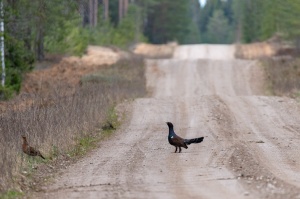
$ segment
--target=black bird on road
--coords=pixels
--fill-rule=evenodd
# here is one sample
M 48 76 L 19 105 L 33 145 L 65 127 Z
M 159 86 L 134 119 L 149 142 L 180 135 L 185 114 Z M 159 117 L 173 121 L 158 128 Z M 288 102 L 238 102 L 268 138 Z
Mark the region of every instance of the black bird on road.
M 173 124 L 170 122 L 166 122 L 169 128 L 169 131 L 168 140 L 170 144 L 176 147 L 175 152 L 175 153 L 177 152 L 177 148 L 179 148 L 179 154 L 181 151 L 181 147 L 184 147 L 186 149 L 189 147 L 186 145 L 189 145 L 193 143 L 199 143 L 203 141 L 204 137 L 202 137 L 191 139 L 184 139 L 176 135 L 173 128 Z

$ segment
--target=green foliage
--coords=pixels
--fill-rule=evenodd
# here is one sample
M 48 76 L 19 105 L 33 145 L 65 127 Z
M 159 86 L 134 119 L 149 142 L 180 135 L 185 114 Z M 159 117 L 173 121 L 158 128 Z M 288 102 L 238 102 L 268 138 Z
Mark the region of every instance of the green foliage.
M 0 99 L 3 100 L 7 100 L 13 97 L 14 93 L 14 90 L 12 88 L 8 87 L 3 87 L 1 84 L 0 89 Z
M 139 29 L 140 23 L 139 25 L 140 21 L 135 17 L 139 16 L 138 12 L 140 12 L 139 8 L 137 6 L 131 5 L 133 6 L 129 6 L 128 12 L 125 18 L 121 20 L 118 26 L 113 33 L 113 37 L 110 44 L 122 47 L 126 47 L 128 46 L 135 41 L 137 42 L 138 38 L 141 38 L 138 40 L 145 40 L 144 36 L 141 33 Z
M 55 31 L 51 34 L 45 36 L 45 48 L 47 52 L 54 53 L 62 53 L 76 55 L 81 55 L 84 51 L 89 43 L 89 39 L 90 35 L 89 31 L 85 29 L 82 27 L 78 26 L 79 22 L 79 20 L 74 20 L 72 21 L 62 21 Z
M 192 25 L 193 21 L 190 15 L 190 5 L 195 2 L 192 0 L 180 0 L 176 1 L 172 0 L 163 0 L 159 3 L 154 5 L 151 14 L 150 12 L 147 19 L 148 23 L 148 26 L 145 31 L 146 36 L 148 36 L 149 40 L 154 43 L 166 43 L 172 41 L 177 41 L 180 43 L 185 43 L 187 36 L 193 31 L 197 33 Z
M 206 31 L 207 41 L 209 43 L 220 43 L 218 44 L 225 43 L 231 43 L 232 41 L 232 35 L 231 28 L 229 25 L 228 20 L 224 15 L 223 11 L 221 10 L 215 10 L 212 17 L 209 20 L 207 27 L 207 33 Z
M 233 38 L 236 42 L 240 42 L 242 39 L 241 40 L 242 34 L 242 20 L 244 12 L 243 11 L 245 1 L 235 0 L 233 0 L 232 3 L 231 7 L 232 7 L 233 22 L 232 27 L 234 31 Z
M 298 1 L 288 0 L 281 2 L 277 0 L 278 4 L 279 16 L 277 17 L 279 22 L 279 31 L 283 33 L 287 38 L 296 40 L 297 44 L 298 44 L 300 36 L 300 23 L 299 19 L 300 15 L 300 5 Z
M 119 12 L 118 14 L 119 8 L 119 0 L 110 0 L 109 3 L 109 7 L 110 13 L 109 11 L 110 19 L 110 20 L 113 26 L 116 27 L 119 21 L 119 14 L 118 16 Z
M 128 11 L 123 19 L 119 20 L 118 7 L 119 0 L 113 0 L 109 1 L 109 19 L 103 20 L 103 4 L 100 3 L 98 9 L 98 24 L 94 27 L 87 25 L 86 19 L 89 15 L 89 5 L 86 1 L 62 0 L 43 1 L 35 0 L 29 1 L 25 0 L 13 1 L 6 0 L 4 3 L 5 10 L 6 44 L 8 49 L 6 57 L 7 61 L 7 81 L 5 88 L 1 88 L 1 93 L 2 99 L 9 98 L 15 92 L 19 92 L 23 73 L 30 70 L 35 57 L 41 60 L 44 55 L 44 51 L 51 53 L 58 53 L 76 55 L 82 55 L 88 45 L 102 45 L 106 46 L 113 45 L 123 48 L 126 48 L 137 42 L 150 40 L 155 43 L 165 43 L 169 41 L 177 41 L 181 43 L 198 43 L 200 36 L 198 25 L 199 21 L 199 10 L 200 8 L 198 0 L 181 0 L 177 1 L 169 0 L 138 0 L 129 3 Z M 143 33 L 148 37 L 146 38 Z
M 196 44 L 200 42 L 200 32 L 198 27 L 196 23 L 191 23 L 188 28 L 188 33 L 184 39 L 183 42 L 185 44 Z
M 200 16 L 200 20 L 199 24 L 201 33 L 205 33 L 207 29 L 207 25 L 210 17 L 212 17 L 214 10 L 221 9 L 221 1 L 219 0 L 207 0 L 206 5 L 201 9 Z
M 206 5 L 201 9 L 199 19 L 200 17 L 199 24 L 200 31 L 201 37 L 201 42 L 206 43 L 232 43 L 234 40 L 234 30 L 236 26 L 236 21 L 235 23 L 233 4 L 234 0 L 223 1 L 219 0 L 207 0 Z
M 5 2 L 5 25 L 6 29 L 5 38 L 6 82 L 4 88 L 0 87 L 0 99 L 8 99 L 20 91 L 23 73 L 31 70 L 34 61 L 34 57 L 42 58 L 44 49 L 50 53 L 57 53 L 75 55 L 82 55 L 89 44 L 96 45 L 115 45 L 119 47 L 125 48 L 139 41 L 146 41 L 141 29 L 142 25 L 142 8 L 136 4 L 130 4 L 127 14 L 122 20 L 115 24 L 113 20 L 117 20 L 118 9 L 112 10 L 110 13 L 114 14 L 115 18 L 112 17 L 113 24 L 108 20 L 102 20 L 103 15 L 100 3 L 99 7 L 98 24 L 96 27 L 82 26 L 82 17 L 78 12 L 81 7 L 86 8 L 88 5 L 78 1 L 69 0 L 59 1 L 61 0 L 44 1 L 32 0 L 34 1 L 21 0 L 19 1 L 9 1 Z M 117 0 L 111 2 L 111 4 L 118 4 Z M 149 6 L 151 3 L 154 0 L 149 1 Z
M 299 20 L 300 14 L 300 6 L 299 2 L 292 0 L 280 1 L 282 0 L 266 0 L 262 1 L 258 0 L 247 0 L 244 2 L 239 4 L 243 13 L 236 14 L 239 12 L 238 9 L 235 9 L 236 17 L 237 15 L 241 19 L 239 23 L 242 24 L 243 41 L 248 42 L 258 41 L 265 40 L 269 38 L 278 33 L 289 39 L 296 40 L 300 37 L 300 24 Z
M 25 49 L 24 43 L 6 34 L 5 37 L 5 70 L 6 76 L 5 83 L 5 87 L 0 86 L 0 99 L 2 100 L 6 100 L 10 98 L 15 94 L 13 93 L 17 93 L 20 91 L 23 74 L 24 73 L 29 71 L 33 69 L 34 57 L 33 53 Z
M 278 20 L 279 12 L 279 7 L 278 0 L 267 0 L 262 3 L 261 8 L 262 10 L 260 15 L 261 17 L 260 21 L 261 25 L 260 26 L 259 39 L 262 40 L 268 39 L 273 36 L 274 32 L 277 32 L 279 24 L 279 18 Z
M 119 122 L 117 113 L 116 112 L 115 107 L 111 107 L 108 111 L 107 118 L 107 124 L 111 125 L 110 126 L 110 128 L 105 128 L 107 129 L 105 130 L 110 132 L 114 130 L 120 126 L 120 122 Z
M 244 9 L 243 24 L 243 40 L 246 42 L 251 42 L 259 40 L 260 33 L 261 29 L 261 25 L 260 21 L 262 16 L 262 4 L 260 4 L 257 2 L 262 2 L 258 0 L 250 0 L 252 1 L 247 0 L 244 5 L 243 11 Z
M 300 21 L 298 20 L 300 16 L 300 3 L 294 0 L 288 0 L 284 1 L 280 0 L 235 0 L 229 0 L 225 1 L 219 0 L 207 0 L 205 7 L 201 9 L 199 24 L 202 42 L 215 43 L 213 42 L 222 43 L 227 43 L 235 41 L 242 41 L 248 43 L 250 42 L 261 41 L 271 38 L 273 35 L 278 34 L 283 36 L 288 39 L 296 41 L 300 45 Z M 215 14 L 216 10 L 221 10 L 224 15 L 224 19 L 219 18 L 219 23 L 223 28 L 216 29 L 217 30 L 226 33 L 223 31 L 229 31 L 229 34 L 224 41 L 224 38 L 217 41 L 211 37 L 215 37 L 212 33 L 213 28 L 209 29 L 209 23 L 212 27 L 212 23 L 217 24 L 216 20 L 217 18 Z M 229 28 L 224 28 L 228 23 Z M 222 33 L 218 32 L 221 37 Z
M 72 21 L 64 21 L 60 23 L 60 24 L 53 33 L 45 37 L 45 47 L 48 52 L 55 53 L 65 53 L 69 54 L 82 55 L 89 44 L 94 45 L 114 45 L 123 48 L 127 47 L 137 39 L 141 41 L 145 41 L 145 38 L 137 28 L 138 24 L 138 21 L 136 21 L 136 16 L 139 11 L 139 7 L 130 4 L 126 18 L 125 16 L 115 28 L 110 22 L 106 21 L 100 21 L 98 26 L 94 28 L 87 28 L 78 26 L 80 20 L 76 19 Z
M 192 0 L 190 1 L 189 10 L 189 17 L 191 20 L 191 22 L 188 27 L 188 34 L 186 35 L 183 43 L 188 44 L 192 44 L 199 43 L 200 41 L 200 31 L 199 26 L 200 8 L 199 1 L 197 0 Z

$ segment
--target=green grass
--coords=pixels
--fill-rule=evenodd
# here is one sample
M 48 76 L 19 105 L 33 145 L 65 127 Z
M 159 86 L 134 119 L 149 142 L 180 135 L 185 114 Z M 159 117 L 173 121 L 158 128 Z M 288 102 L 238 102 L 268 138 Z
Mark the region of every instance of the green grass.
M 23 195 L 24 194 L 20 192 L 15 190 L 8 190 L 8 191 L 2 194 L 0 194 L 0 199 L 10 199 L 21 198 Z
M 48 158 L 53 159 L 55 156 L 56 158 L 59 154 L 59 149 L 56 145 L 52 145 L 52 149 L 50 155 L 50 157 Z
M 97 137 L 91 136 L 92 135 L 87 135 L 83 137 L 78 139 L 77 142 L 77 143 L 73 149 L 68 153 L 67 153 L 70 157 L 83 156 L 88 151 L 96 146 L 96 142 L 98 141 Z
M 116 129 L 120 126 L 120 121 L 118 120 L 118 116 L 115 110 L 115 107 L 111 107 L 110 109 L 109 107 L 107 118 L 106 124 L 103 127 L 102 125 L 102 130 L 107 133 L 110 132 L 114 131 Z
M 101 127 L 102 128 L 95 131 L 97 132 L 91 134 L 87 133 L 82 137 L 77 140 L 77 144 L 75 146 L 68 154 L 71 157 L 82 156 L 92 149 L 96 148 L 97 147 L 97 143 L 103 139 L 111 135 L 120 125 L 120 123 L 118 119 L 118 115 L 117 115 L 114 107 L 112 107 L 108 110 L 107 117 L 105 124 Z

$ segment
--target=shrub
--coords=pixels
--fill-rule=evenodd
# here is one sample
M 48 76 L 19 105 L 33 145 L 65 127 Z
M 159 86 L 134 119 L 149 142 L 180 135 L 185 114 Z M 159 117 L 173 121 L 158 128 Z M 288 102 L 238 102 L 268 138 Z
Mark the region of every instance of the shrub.
M 5 71 L 6 75 L 5 82 L 5 87 L 1 87 L 0 90 L 0 100 L 5 100 L 11 98 L 14 94 L 19 92 L 20 90 L 22 79 L 23 73 L 27 72 L 33 69 L 34 57 L 34 56 L 30 51 L 26 50 L 26 49 L 23 42 L 19 41 L 8 35 L 5 35 Z M 2 74 L 2 69 L 1 72 Z
M 63 53 L 75 55 L 82 55 L 89 44 L 94 45 L 109 46 L 113 45 L 121 48 L 125 48 L 131 45 L 132 43 L 146 40 L 139 29 L 139 24 L 137 23 L 136 16 L 139 11 L 137 6 L 130 5 L 126 16 L 116 27 L 108 21 L 100 21 L 97 27 L 92 28 L 86 27 L 79 27 L 80 21 L 81 20 L 77 19 L 60 22 L 58 26 L 45 37 L 45 48 L 47 52 L 54 53 Z

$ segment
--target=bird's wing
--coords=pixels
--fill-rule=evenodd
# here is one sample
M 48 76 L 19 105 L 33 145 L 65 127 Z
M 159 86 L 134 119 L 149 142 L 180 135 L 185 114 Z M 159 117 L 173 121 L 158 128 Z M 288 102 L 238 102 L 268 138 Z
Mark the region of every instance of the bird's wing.
M 175 135 L 170 138 L 172 139 L 170 139 L 172 144 L 179 147 L 186 147 L 186 144 L 184 143 L 184 139 L 176 135 Z
M 30 155 L 34 155 L 33 156 L 39 155 L 39 151 L 33 148 L 34 147 L 29 147 L 29 151 Z

